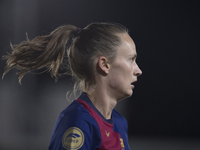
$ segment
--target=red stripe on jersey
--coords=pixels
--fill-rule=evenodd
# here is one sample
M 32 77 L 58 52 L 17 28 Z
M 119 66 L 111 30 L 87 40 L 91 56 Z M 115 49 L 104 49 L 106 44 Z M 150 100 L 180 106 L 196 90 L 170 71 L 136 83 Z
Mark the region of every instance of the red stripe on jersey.
M 80 99 L 77 100 L 77 101 L 82 104 L 83 107 L 87 109 L 92 116 L 93 116 L 97 123 L 99 127 L 101 135 L 101 146 L 97 149 L 100 150 L 122 150 L 120 138 L 120 134 L 114 131 L 113 130 L 113 124 L 108 123 L 101 118 L 97 113 L 97 112 L 90 107 L 86 102 Z

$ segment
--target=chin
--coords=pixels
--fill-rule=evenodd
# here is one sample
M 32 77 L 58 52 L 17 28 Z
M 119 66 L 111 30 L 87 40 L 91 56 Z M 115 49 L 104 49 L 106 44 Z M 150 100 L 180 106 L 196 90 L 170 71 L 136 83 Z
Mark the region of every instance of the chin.
M 125 93 L 121 99 L 124 99 L 129 97 L 132 96 L 133 92 L 132 90 L 129 92 Z
M 132 89 L 128 89 L 128 90 L 119 91 L 116 93 L 117 99 L 117 101 L 122 100 L 131 96 L 132 96 L 133 92 L 133 90 Z
M 130 94 L 125 98 L 127 98 L 131 97 L 133 93 L 131 94 Z
M 127 93 L 128 97 L 132 96 L 133 92 L 133 89 L 129 90 Z

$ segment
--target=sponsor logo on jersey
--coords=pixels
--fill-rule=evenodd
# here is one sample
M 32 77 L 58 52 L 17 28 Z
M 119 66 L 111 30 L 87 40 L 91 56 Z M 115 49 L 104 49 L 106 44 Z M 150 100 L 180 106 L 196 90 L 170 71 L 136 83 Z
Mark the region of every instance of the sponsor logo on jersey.
M 62 144 L 65 149 L 77 150 L 82 147 L 82 146 L 84 142 L 84 136 L 83 132 L 78 128 L 76 127 L 72 127 L 68 129 L 64 134 L 62 140 Z

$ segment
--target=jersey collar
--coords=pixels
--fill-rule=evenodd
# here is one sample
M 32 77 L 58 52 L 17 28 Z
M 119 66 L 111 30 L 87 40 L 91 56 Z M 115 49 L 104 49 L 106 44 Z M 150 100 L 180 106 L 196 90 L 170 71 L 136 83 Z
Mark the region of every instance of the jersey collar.
M 113 119 L 112 118 L 110 119 L 105 119 L 105 118 L 98 110 L 93 104 L 85 92 L 83 92 L 78 99 L 80 99 L 84 101 L 98 114 L 102 119 L 108 123 L 113 124 Z

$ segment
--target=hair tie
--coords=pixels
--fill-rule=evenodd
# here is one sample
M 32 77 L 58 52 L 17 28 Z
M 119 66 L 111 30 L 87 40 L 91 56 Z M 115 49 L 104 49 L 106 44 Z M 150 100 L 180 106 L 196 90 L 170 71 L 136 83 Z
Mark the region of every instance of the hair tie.
M 73 31 L 69 37 L 69 38 L 66 44 L 66 50 L 69 49 L 69 48 L 71 45 L 74 39 L 75 38 L 79 35 L 82 29 L 80 28 L 78 28 L 74 31 Z
M 74 32 L 73 34 L 76 36 L 74 38 L 78 36 L 80 33 L 82 29 L 81 28 L 77 28 Z

